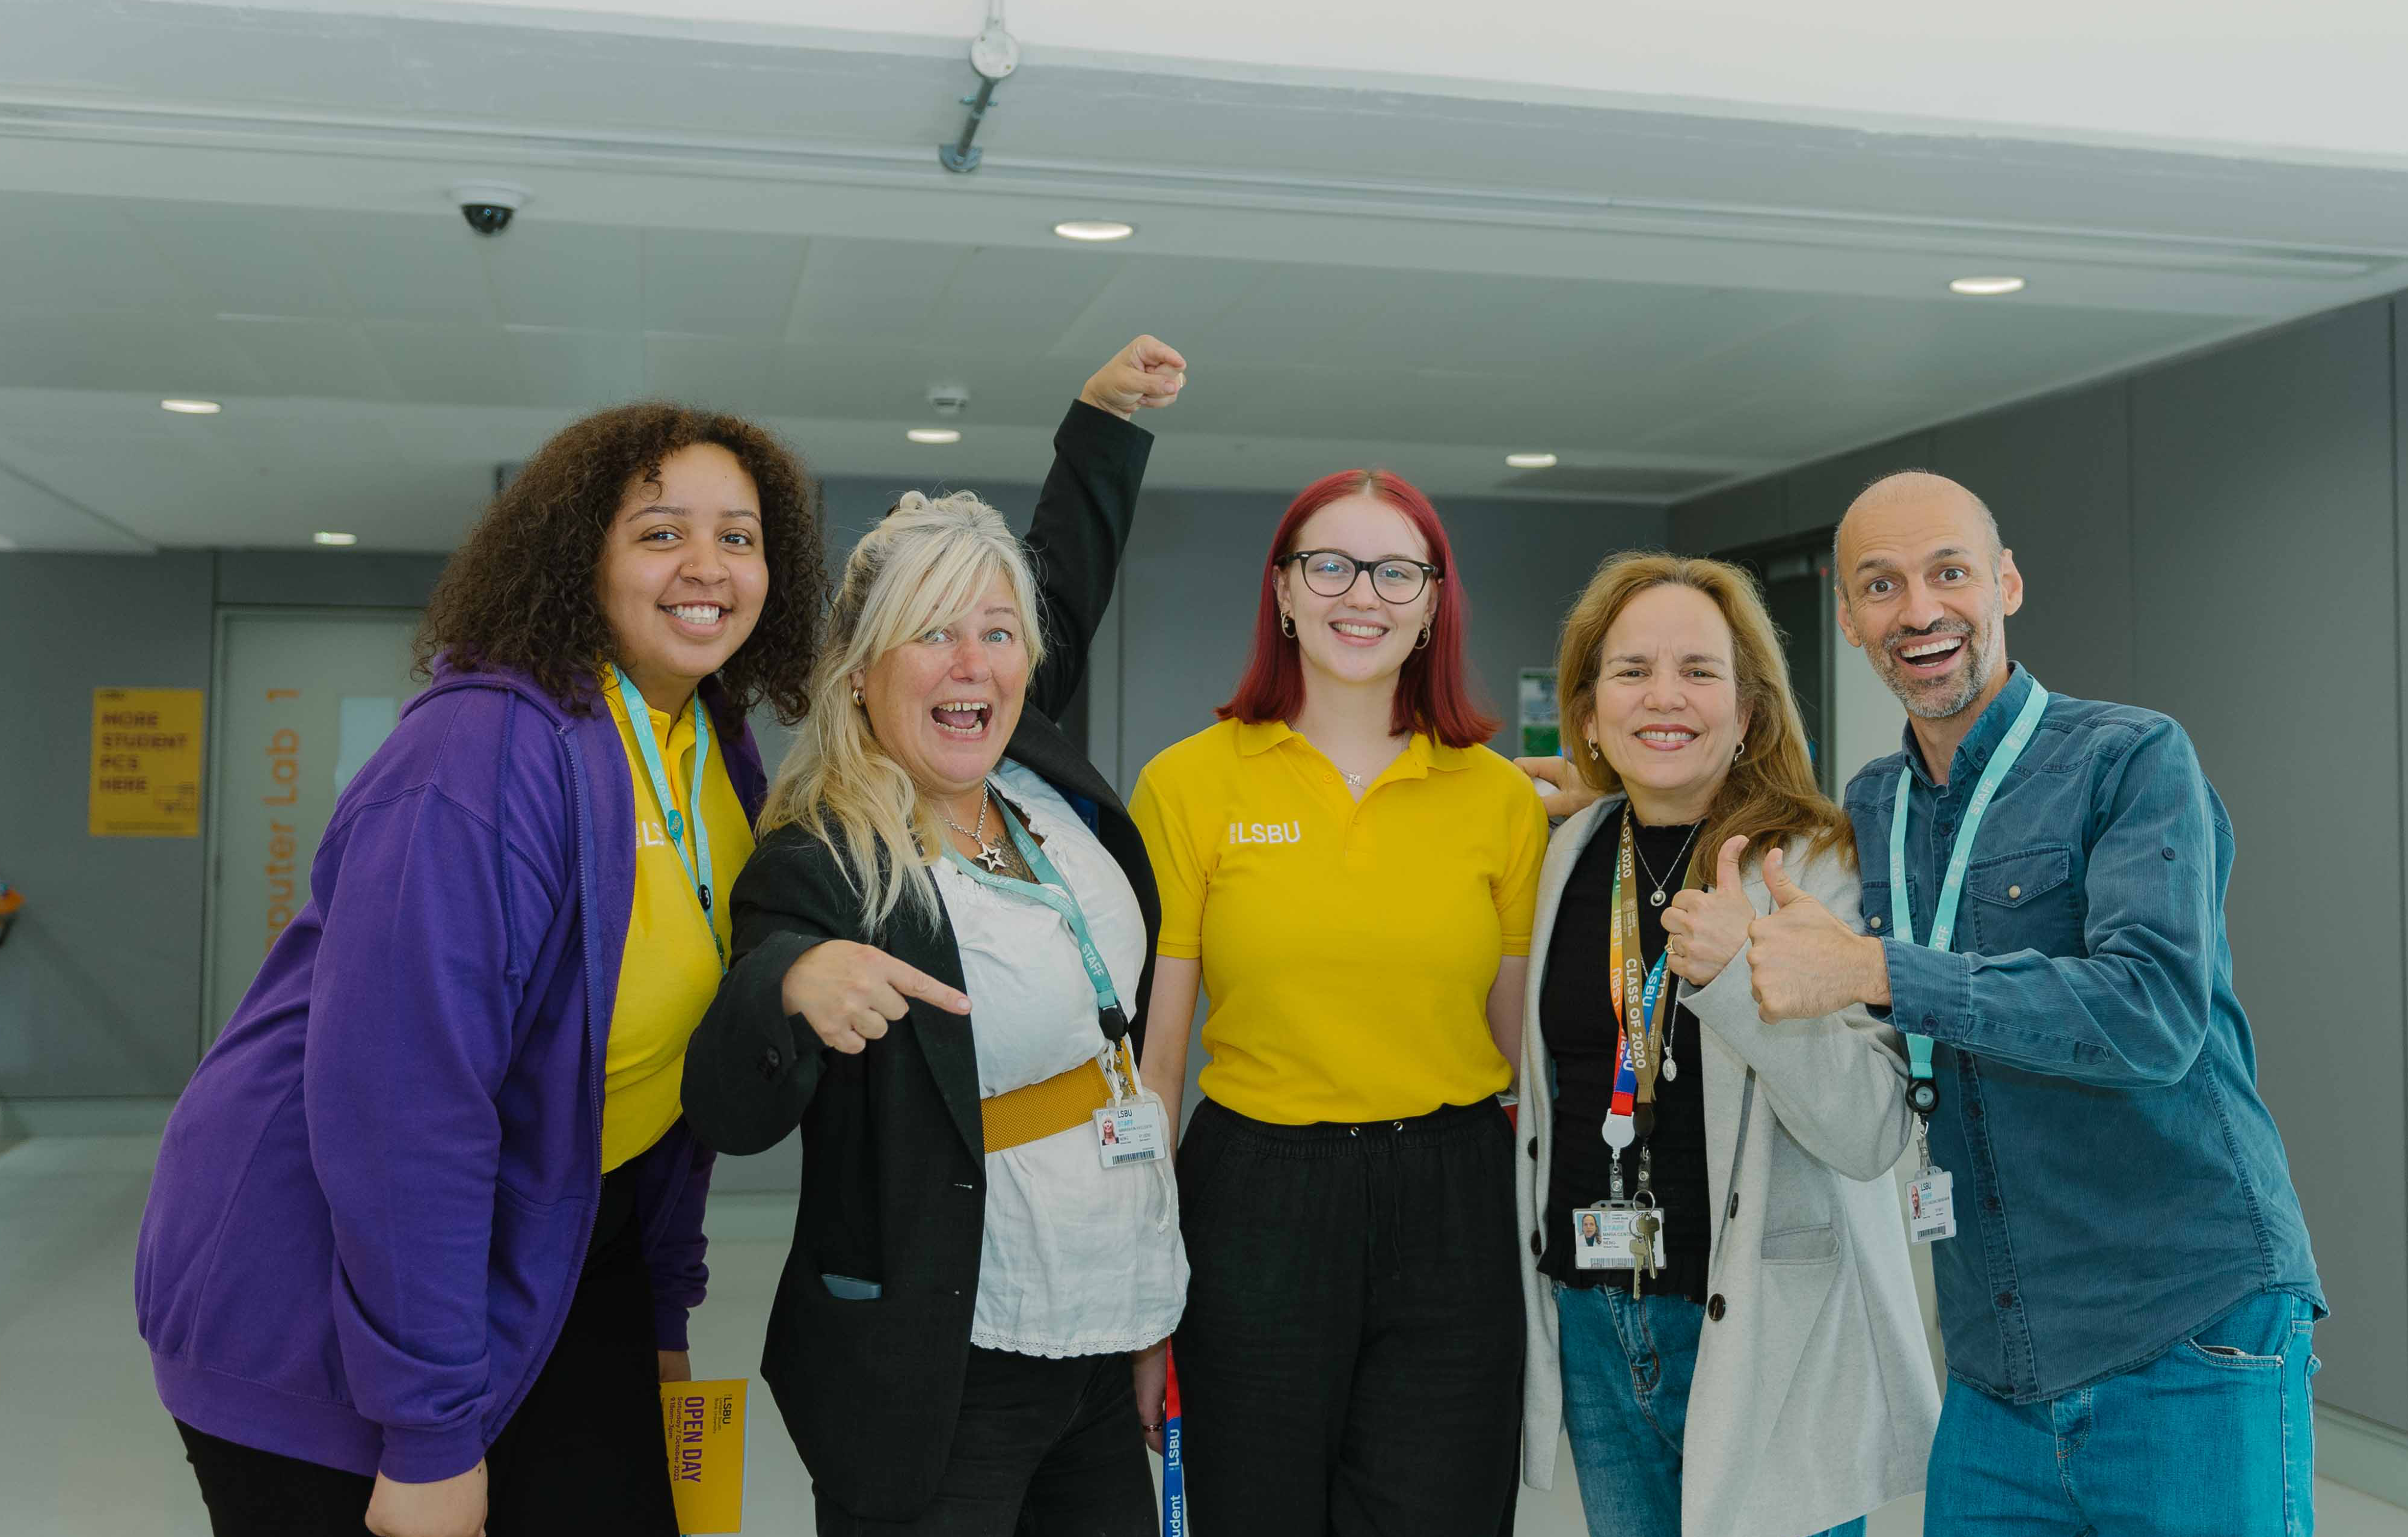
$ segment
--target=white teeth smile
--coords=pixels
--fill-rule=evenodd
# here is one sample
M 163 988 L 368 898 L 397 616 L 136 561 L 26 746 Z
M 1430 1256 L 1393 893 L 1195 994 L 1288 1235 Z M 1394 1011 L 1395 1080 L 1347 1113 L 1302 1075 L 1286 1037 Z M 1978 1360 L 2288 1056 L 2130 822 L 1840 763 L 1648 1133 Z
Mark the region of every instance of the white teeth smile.
M 1646 729 L 1637 733 L 1641 740 L 1675 745 L 1682 745 L 1695 740 L 1696 733 L 1683 730 L 1664 729 Z
M 1330 626 L 1340 634 L 1369 639 L 1376 639 L 1387 633 L 1384 628 L 1370 625 L 1336 622 Z
M 667 611 L 683 621 L 698 625 L 715 624 L 723 615 L 725 610 L 714 605 L 672 605 Z
M 1963 638 L 1959 636 L 1949 636 L 1901 649 L 1899 654 L 1906 660 L 1916 661 L 1936 657 L 1952 653 L 1962 645 Z
M 976 737 L 985 729 L 991 706 L 984 701 L 956 701 L 939 703 L 932 708 L 931 714 L 941 730 L 967 737 Z M 947 716 L 969 716 L 971 724 L 964 725 Z

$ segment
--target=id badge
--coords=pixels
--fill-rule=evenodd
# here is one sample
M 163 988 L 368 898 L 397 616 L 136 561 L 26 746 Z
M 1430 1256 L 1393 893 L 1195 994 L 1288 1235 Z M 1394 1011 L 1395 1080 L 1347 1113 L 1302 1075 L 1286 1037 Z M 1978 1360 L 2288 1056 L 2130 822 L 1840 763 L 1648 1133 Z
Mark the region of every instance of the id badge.
M 1137 1165 L 1166 1157 L 1169 1144 L 1166 1116 L 1159 1097 L 1148 1089 L 1135 1099 L 1110 1105 L 1094 1113 L 1099 1160 L 1105 1169 Z
M 1911 1240 L 1917 1244 L 1953 1238 L 1957 1230 L 1953 1207 L 1953 1174 L 1936 1167 L 1928 1167 L 1907 1182 L 1908 1223 Z
M 1662 1212 L 1632 1203 L 1603 1203 L 1590 1207 L 1575 1208 L 1570 1214 L 1574 1269 L 1597 1271 L 1628 1271 L 1638 1266 L 1641 1252 L 1633 1236 L 1641 1217 L 1653 1217 L 1651 1263 L 1659 1270 L 1664 1261 Z

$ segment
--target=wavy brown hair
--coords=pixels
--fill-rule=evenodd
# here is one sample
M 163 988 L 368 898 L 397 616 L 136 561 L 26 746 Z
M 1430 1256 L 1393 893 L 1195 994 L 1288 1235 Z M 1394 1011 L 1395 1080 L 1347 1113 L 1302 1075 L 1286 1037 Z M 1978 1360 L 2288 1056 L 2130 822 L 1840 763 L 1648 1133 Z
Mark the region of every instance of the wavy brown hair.
M 577 421 L 547 440 L 494 499 L 441 573 L 415 639 L 416 670 L 428 676 L 438 655 L 462 668 L 501 667 L 523 671 L 574 713 L 589 713 L 599 698 L 595 679 L 618 653 L 597 587 L 603 543 L 633 484 L 656 481 L 662 463 L 683 448 L 709 442 L 729 451 L 750 476 L 759 496 L 767 581 L 763 609 L 752 632 L 717 675 L 740 711 L 765 701 L 789 725 L 803 719 L 826 599 L 819 489 L 799 460 L 767 431 L 743 419 L 660 401 L 617 407 Z
M 1749 838 L 1744 858 L 1756 858 L 1791 838 L 1803 838 L 1813 854 L 1838 853 L 1854 865 L 1854 833 L 1844 812 L 1819 790 L 1778 634 L 1754 578 L 1739 567 L 1710 559 L 1636 551 L 1607 558 L 1564 620 L 1557 673 L 1559 715 L 1566 742 L 1584 742 L 1593 721 L 1607 632 L 1633 598 L 1657 586 L 1679 585 L 1699 592 L 1715 604 L 1732 634 L 1738 705 L 1747 722 L 1742 755 L 1731 767 L 1710 809 L 1705 829 L 1696 840 L 1692 868 L 1711 877 L 1721 844 L 1736 834 Z M 1609 760 L 1576 749 L 1571 760 L 1584 782 L 1605 795 L 1624 789 Z

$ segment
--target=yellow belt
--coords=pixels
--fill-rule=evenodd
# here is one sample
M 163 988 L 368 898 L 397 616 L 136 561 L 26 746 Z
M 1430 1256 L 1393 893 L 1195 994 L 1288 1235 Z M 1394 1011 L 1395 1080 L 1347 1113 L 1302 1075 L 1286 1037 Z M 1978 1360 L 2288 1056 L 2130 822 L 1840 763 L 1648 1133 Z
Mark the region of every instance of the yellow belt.
M 1093 1059 L 1042 1081 L 981 1100 L 984 1151 L 990 1154 L 1032 1142 L 1081 1125 L 1112 1101 L 1112 1090 L 1101 1065 Z M 1134 1080 L 1134 1066 L 1125 1037 L 1118 1045 L 1125 1068 Z

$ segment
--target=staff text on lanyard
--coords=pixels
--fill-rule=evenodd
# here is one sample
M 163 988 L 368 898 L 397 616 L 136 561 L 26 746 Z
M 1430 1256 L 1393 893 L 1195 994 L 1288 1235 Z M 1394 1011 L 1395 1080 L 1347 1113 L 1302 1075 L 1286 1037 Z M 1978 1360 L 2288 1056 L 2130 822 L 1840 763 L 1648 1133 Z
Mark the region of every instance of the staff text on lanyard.
M 2034 735 L 2047 704 L 2046 691 L 2034 682 L 2021 709 L 1976 783 L 1952 847 L 1934 909 L 1928 946 L 1942 951 L 1952 949 L 1955 925 L 1980 825 L 1992 799 Z M 1917 1243 L 1954 1236 L 1953 1177 L 1931 1162 L 1928 1151 L 1928 1121 L 1938 1104 L 1938 1090 L 1931 1065 L 1933 1043 L 1928 1036 L 1906 1032 L 1910 1056 L 1909 1104 L 1919 1118 L 1924 1167 L 1909 1186 L 1910 1232 Z M 1901 768 L 1897 785 L 1889 841 L 1891 922 L 1894 939 L 1905 943 L 1916 943 L 1905 858 L 1913 774 L 1912 766 Z

